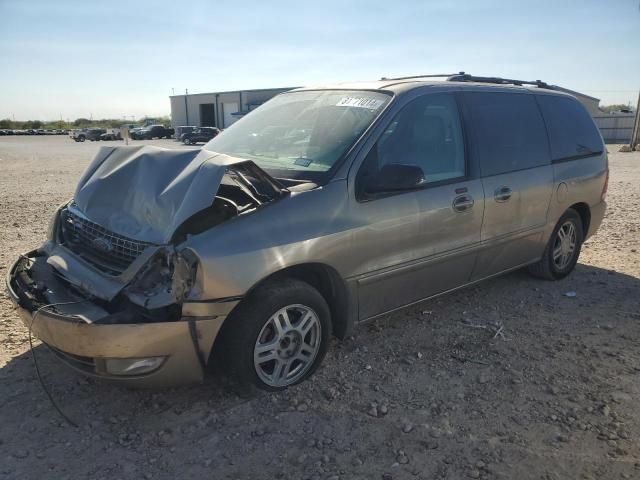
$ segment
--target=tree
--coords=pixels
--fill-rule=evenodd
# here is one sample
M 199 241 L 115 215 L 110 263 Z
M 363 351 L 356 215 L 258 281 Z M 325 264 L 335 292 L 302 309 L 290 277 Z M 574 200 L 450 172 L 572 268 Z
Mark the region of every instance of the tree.
M 77 127 L 82 126 L 86 126 L 90 124 L 91 122 L 91 120 L 84 118 L 79 118 L 75 120 L 74 119 L 73 125 Z
M 1 120 L 0 121 L 0 129 L 12 129 L 13 127 L 12 121 L 9 119 L 3 119 Z

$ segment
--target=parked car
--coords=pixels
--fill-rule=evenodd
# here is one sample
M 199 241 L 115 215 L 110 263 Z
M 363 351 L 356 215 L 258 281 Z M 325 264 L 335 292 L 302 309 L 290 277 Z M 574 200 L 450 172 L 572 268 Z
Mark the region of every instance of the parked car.
M 196 126 L 178 126 L 174 128 L 174 139 L 177 141 L 182 141 L 182 136 L 183 134 L 192 132 L 193 130 L 199 128 Z
M 170 138 L 174 133 L 174 129 L 165 127 L 162 125 L 152 125 L 138 130 L 131 133 L 131 138 L 139 140 L 143 139 L 166 138 Z
M 96 128 L 84 128 L 86 129 L 75 130 L 71 130 L 69 134 L 70 138 L 78 142 L 83 142 L 87 140 L 94 141 L 99 141 L 102 134 L 106 133 L 106 129 Z
M 112 129 L 107 129 L 105 133 L 101 134 L 100 139 L 101 140 L 105 141 L 122 140 L 121 134 L 119 128 L 110 128 Z
M 73 199 L 57 209 L 45 244 L 20 256 L 8 270 L 7 289 L 27 327 L 65 361 L 88 374 L 137 386 L 199 381 L 207 367 L 218 363 L 241 384 L 277 391 L 309 378 L 322 362 L 331 336 L 349 337 L 357 323 L 524 266 L 534 275 L 552 281 L 568 276 L 577 263 L 583 241 L 594 234 L 603 220 L 608 179 L 607 153 L 599 132 L 585 108 L 575 98 L 541 83 L 456 75 L 443 82 L 391 79 L 356 86 L 293 90 L 273 98 L 199 149 L 171 150 L 157 148 L 103 147 L 80 180 Z
M 219 134 L 220 130 L 214 127 L 202 127 L 194 129 L 193 131 L 187 133 L 183 133 L 181 137 L 182 142 L 186 145 L 192 145 L 198 143 L 205 143 L 209 141 Z

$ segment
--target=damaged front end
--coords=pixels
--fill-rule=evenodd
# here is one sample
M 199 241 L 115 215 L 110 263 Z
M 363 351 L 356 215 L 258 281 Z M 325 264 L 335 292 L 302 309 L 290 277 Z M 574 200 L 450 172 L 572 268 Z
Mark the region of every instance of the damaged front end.
M 196 152 L 174 152 L 148 147 L 136 148 L 103 148 L 82 178 L 72 201 L 58 209 L 50 227 L 49 238 L 40 248 L 21 256 L 7 274 L 8 293 L 17 306 L 26 326 L 66 362 L 82 372 L 139 386 L 151 386 L 184 383 L 201 380 L 216 336 L 224 320 L 238 302 L 238 298 L 208 299 L 198 284 L 198 253 L 183 245 L 190 235 L 199 234 L 235 217 L 247 214 L 287 193 L 278 183 L 252 163 L 210 154 L 205 158 Z

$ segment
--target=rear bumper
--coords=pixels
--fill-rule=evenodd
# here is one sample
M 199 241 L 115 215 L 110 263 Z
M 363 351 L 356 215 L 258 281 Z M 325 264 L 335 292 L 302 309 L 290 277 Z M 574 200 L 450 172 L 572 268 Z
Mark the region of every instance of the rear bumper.
M 585 240 L 589 238 L 596 233 L 602 222 L 605 214 L 607 205 L 605 201 L 601 201 L 601 202 L 597 204 L 590 207 L 591 218 L 590 219 L 588 233 L 586 231 Z
M 183 308 L 183 316 L 179 321 L 148 323 L 107 324 L 92 323 L 89 319 L 96 314 L 97 306 L 86 300 L 72 305 L 60 305 L 54 309 L 43 307 L 33 308 L 25 307 L 17 290 L 20 283 L 15 280 L 16 271 L 20 258 L 8 271 L 6 281 L 8 293 L 26 327 L 31 329 L 32 334 L 52 348 L 64 362 L 82 373 L 135 387 L 152 387 L 176 385 L 201 381 L 204 375 L 204 367 L 201 357 L 206 363 L 216 337 L 231 305 L 217 307 L 217 311 L 205 304 L 193 303 Z M 107 359 L 139 359 L 151 357 L 163 357 L 162 363 L 154 370 L 141 375 L 113 375 L 107 369 Z M 67 297 L 68 301 L 78 300 L 70 291 Z

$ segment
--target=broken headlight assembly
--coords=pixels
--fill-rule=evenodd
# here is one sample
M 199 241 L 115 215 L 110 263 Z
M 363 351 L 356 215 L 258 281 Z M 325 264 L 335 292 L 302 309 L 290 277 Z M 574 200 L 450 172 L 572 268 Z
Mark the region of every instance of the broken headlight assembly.
M 197 258 L 191 250 L 187 249 L 177 252 L 170 248 L 163 248 L 158 251 L 132 281 L 126 292 L 130 301 L 136 304 L 149 309 L 158 308 L 182 302 L 188 295 L 195 283 L 197 268 Z

